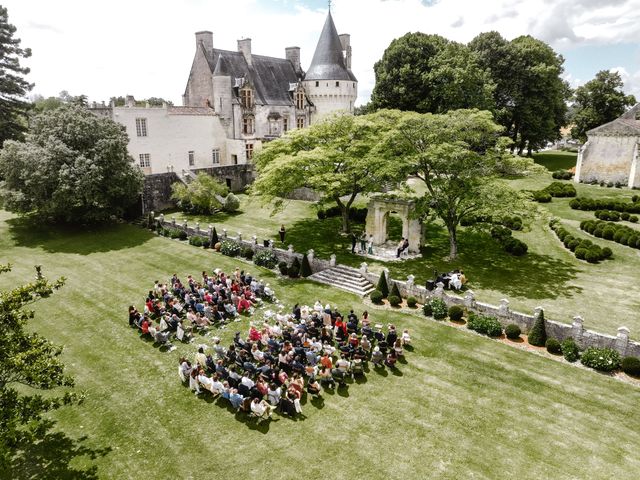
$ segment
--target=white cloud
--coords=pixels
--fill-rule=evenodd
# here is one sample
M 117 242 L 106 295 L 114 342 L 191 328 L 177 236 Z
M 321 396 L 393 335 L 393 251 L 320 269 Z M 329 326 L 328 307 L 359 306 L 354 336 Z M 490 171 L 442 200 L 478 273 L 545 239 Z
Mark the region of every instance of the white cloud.
M 618 72 L 621 78 L 624 83 L 624 91 L 629 94 L 633 94 L 636 98 L 636 99 L 640 100 L 640 70 L 633 73 L 628 72 L 627 68 L 621 67 L 616 67 L 609 70 L 612 72 Z
M 194 31 L 213 30 L 215 47 L 236 50 L 236 39 L 251 36 L 253 52 L 283 57 L 285 46 L 300 45 L 303 67 L 308 67 L 326 14 L 326 8 L 313 9 L 292 1 L 277 2 L 278 10 L 274 10 L 274 2 L 253 0 L 191 0 L 180 2 L 161 0 L 95 2 L 30 0 L 5 0 L 11 22 L 16 25 L 24 46 L 33 48 L 33 57 L 27 62 L 32 69 L 29 80 L 36 83 L 34 91 L 49 96 L 65 89 L 74 94 L 86 93 L 91 99 L 101 100 L 113 95 L 133 94 L 138 97 L 161 96 L 179 103 L 194 53 Z M 373 66 L 393 39 L 414 31 L 439 34 L 458 41 L 467 42 L 482 31 L 497 30 L 507 38 L 530 33 L 556 46 L 627 42 L 640 42 L 640 0 L 442 0 L 438 2 L 421 0 L 334 0 L 332 10 L 339 33 L 350 33 L 353 50 L 353 70 L 359 81 L 360 102 L 366 101 L 374 85 Z

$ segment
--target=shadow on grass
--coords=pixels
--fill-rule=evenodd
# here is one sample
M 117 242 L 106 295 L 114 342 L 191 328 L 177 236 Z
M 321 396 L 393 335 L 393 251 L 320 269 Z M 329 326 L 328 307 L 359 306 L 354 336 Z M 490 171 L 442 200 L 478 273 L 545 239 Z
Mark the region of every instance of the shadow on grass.
M 74 440 L 61 432 L 53 431 L 56 422 L 50 421 L 42 422 L 45 432 L 41 439 L 34 443 L 19 444 L 9 466 L 9 478 L 16 480 L 43 478 L 70 480 L 90 480 L 99 478 L 97 472 L 97 466 L 77 467 L 70 465 L 80 458 L 94 460 L 110 453 L 111 448 L 92 449 L 83 444 L 87 439 L 86 435 Z
M 31 248 L 39 247 L 50 253 L 73 253 L 83 255 L 99 252 L 105 252 L 130 248 L 143 244 L 155 236 L 148 230 L 126 224 L 114 224 L 87 226 L 53 225 L 43 224 L 27 217 L 19 217 L 6 220 L 9 233 L 16 245 Z

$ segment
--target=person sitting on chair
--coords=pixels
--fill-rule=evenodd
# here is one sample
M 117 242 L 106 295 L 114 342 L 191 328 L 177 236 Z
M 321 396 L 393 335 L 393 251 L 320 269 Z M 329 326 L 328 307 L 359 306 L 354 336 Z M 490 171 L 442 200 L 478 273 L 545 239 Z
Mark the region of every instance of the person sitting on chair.
M 380 352 L 380 347 L 376 346 L 373 351 L 371 359 L 375 367 L 381 366 L 384 359 L 384 356 L 382 352 Z
M 252 402 L 250 407 L 252 413 L 258 417 L 264 417 L 269 418 L 271 415 L 271 410 L 272 408 L 266 400 L 261 400 L 258 398 L 254 398 Z
M 321 389 L 320 385 L 316 379 L 315 376 L 311 376 L 308 382 L 307 388 L 307 392 L 309 395 L 316 396 L 320 396 Z

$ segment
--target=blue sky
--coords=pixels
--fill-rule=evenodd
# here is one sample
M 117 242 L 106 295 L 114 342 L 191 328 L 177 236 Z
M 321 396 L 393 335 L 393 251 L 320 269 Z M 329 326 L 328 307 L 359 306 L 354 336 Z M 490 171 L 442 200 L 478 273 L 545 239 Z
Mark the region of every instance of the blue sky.
M 308 68 L 327 10 L 327 0 L 155 0 L 111 0 L 105 3 L 74 0 L 4 0 L 11 21 L 17 28 L 24 47 L 32 47 L 33 57 L 26 62 L 33 69 L 28 79 L 35 84 L 33 92 L 46 96 L 55 95 L 64 89 L 73 94 L 87 94 L 91 100 L 107 100 L 112 96 L 131 94 L 139 98 L 158 96 L 180 103 L 195 49 L 194 32 L 201 30 L 214 31 L 214 47 L 236 50 L 238 39 L 251 37 L 253 53 L 283 57 L 286 46 L 300 46 L 303 68 Z M 467 42 L 482 31 L 496 30 L 509 39 L 527 33 L 548 42 L 565 57 L 566 78 L 574 87 L 591 79 L 598 70 L 616 69 L 624 77 L 626 90 L 640 98 L 640 6 L 640 0 L 332 0 L 332 12 L 339 33 L 350 33 L 353 50 L 353 70 L 359 81 L 359 103 L 367 102 L 374 84 L 373 66 L 391 41 L 409 31 L 436 33 L 460 42 Z

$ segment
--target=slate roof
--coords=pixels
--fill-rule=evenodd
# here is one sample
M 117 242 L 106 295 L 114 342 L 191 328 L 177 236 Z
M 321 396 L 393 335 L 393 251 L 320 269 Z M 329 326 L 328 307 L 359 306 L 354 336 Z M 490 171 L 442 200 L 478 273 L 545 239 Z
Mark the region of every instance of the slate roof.
M 266 56 L 252 54 L 251 58 L 252 64 L 247 63 L 242 53 L 218 49 L 213 49 L 210 55 L 206 55 L 212 74 L 216 76 L 231 76 L 232 88 L 236 78 L 242 78 L 253 85 L 255 93 L 255 102 L 259 104 L 272 105 L 292 105 L 292 98 L 289 92 L 289 83 L 296 83 L 300 80 L 294 69 L 293 65 L 290 60 Z
M 357 81 L 352 72 L 346 68 L 342 51 L 342 46 L 330 12 L 329 11 L 315 51 L 311 64 L 305 76 L 305 80 L 346 80 Z
M 640 120 L 635 118 L 640 114 L 640 103 L 638 103 L 618 118 L 612 121 L 590 130 L 586 133 L 589 135 L 609 135 L 632 136 L 640 136 Z

